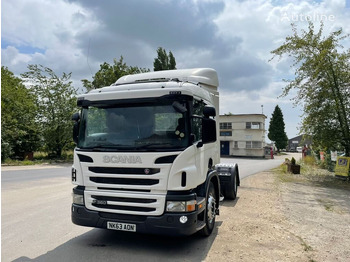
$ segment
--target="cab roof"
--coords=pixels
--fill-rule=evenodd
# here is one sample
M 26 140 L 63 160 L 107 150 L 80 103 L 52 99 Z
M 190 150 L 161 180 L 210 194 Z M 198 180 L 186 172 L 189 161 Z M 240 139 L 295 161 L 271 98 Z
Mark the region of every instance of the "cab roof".
M 195 68 L 193 69 L 167 70 L 137 74 L 123 76 L 116 81 L 114 85 L 120 85 L 140 83 L 147 82 L 163 82 L 172 81 L 187 82 L 199 84 L 206 85 L 217 90 L 219 83 L 217 73 L 214 69 L 208 68 Z

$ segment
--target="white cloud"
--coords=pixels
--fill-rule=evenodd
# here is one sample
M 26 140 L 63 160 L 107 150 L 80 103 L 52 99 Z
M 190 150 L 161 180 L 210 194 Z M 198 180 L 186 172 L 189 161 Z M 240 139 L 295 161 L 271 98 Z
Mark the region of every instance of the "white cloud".
M 56 1 L 30 0 L 24 1 L 13 0 L 2 2 L 2 8 L 7 12 L 3 12 L 2 27 L 2 38 L 4 38 L 9 42 L 17 46 L 25 46 L 29 45 L 35 47 L 46 49 L 54 47 L 59 48 L 73 44 L 72 40 L 81 31 L 89 30 L 98 26 L 98 22 L 91 11 L 87 10 L 76 4 L 65 1 Z
M 3 55 L 2 60 L 4 63 L 5 64 L 9 66 L 15 66 L 21 64 L 26 64 L 31 60 L 31 56 L 26 54 L 21 54 L 15 47 L 11 46 L 10 46 L 3 50 L 2 51 Z
M 295 1 L 257 0 L 236 1 L 232 0 L 182 1 L 173 0 L 163 1 L 158 0 L 148 1 L 107 1 L 59 0 L 55 1 L 33 0 L 22 1 L 16 0 L 2 2 L 2 52 L 2 64 L 18 75 L 25 72 L 28 64 L 40 64 L 52 68 L 57 74 L 72 72 L 72 79 L 77 87 L 81 86 L 80 80 L 86 78 L 91 79 L 90 66 L 93 75 L 99 68 L 99 64 L 105 62 L 112 63 L 114 58 L 118 59 L 122 54 L 127 65 L 153 68 L 153 61 L 156 56 L 156 49 L 160 46 L 174 53 L 177 63 L 177 68 L 206 67 L 215 68 L 219 74 L 221 98 L 221 113 L 259 113 L 263 104 L 265 114 L 270 117 L 276 104 L 279 104 L 284 114 L 289 136 L 297 135 L 297 126 L 300 121 L 300 109 L 294 108 L 289 98 L 277 99 L 284 85 L 280 80 L 293 77 L 294 71 L 289 67 L 292 63 L 290 58 L 275 59 L 269 62 L 272 56 L 270 52 L 284 42 L 285 37 L 292 34 L 290 22 L 294 22 L 300 30 L 307 27 L 306 17 L 311 17 L 317 30 L 319 19 L 334 17 L 334 21 L 325 21 L 325 35 L 342 26 L 346 33 L 350 33 L 350 9 L 343 0 L 316 1 L 302 0 Z M 350 48 L 350 39 L 343 44 Z

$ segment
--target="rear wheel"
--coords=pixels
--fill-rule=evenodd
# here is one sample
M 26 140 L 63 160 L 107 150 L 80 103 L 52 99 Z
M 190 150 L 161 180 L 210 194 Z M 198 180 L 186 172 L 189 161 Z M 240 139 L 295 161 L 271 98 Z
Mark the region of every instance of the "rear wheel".
M 224 196 L 228 199 L 232 200 L 236 199 L 238 186 L 237 183 L 236 171 L 231 174 L 231 178 L 229 183 L 225 189 L 225 192 Z
M 205 236 L 209 236 L 212 232 L 214 228 L 216 215 L 216 205 L 217 201 L 216 196 L 216 190 L 214 185 L 213 182 L 210 182 L 208 190 L 206 197 L 206 201 L 205 220 L 205 227 L 201 230 L 201 234 Z

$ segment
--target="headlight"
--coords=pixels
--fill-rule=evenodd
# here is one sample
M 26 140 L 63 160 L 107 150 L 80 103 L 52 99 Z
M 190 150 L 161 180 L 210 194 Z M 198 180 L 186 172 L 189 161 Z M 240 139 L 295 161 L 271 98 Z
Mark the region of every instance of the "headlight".
M 84 196 L 79 194 L 72 193 L 73 203 L 79 205 L 84 205 Z
M 167 201 L 166 210 L 168 212 L 191 212 L 196 210 L 196 200 L 191 200 L 189 201 Z

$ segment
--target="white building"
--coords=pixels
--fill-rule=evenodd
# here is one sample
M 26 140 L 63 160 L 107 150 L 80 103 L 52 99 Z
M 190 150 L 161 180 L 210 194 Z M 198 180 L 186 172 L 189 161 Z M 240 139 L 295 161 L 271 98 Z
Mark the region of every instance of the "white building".
M 220 115 L 219 119 L 220 127 L 220 132 L 219 136 L 222 156 L 240 156 L 263 157 L 265 153 L 264 149 L 265 145 L 265 120 L 267 117 L 263 114 L 238 114 L 236 115 Z

